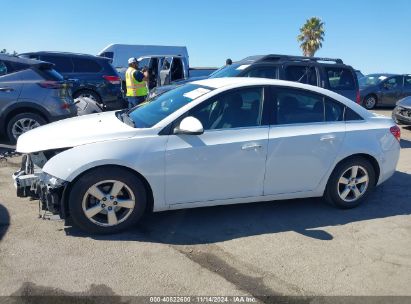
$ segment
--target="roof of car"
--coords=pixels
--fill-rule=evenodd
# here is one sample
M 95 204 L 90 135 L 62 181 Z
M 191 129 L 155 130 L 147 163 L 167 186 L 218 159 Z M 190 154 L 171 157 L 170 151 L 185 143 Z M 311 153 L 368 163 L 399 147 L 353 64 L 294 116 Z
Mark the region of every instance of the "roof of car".
M 323 91 L 332 92 L 319 87 L 313 86 L 292 81 L 279 80 L 275 79 L 262 78 L 244 77 L 226 77 L 224 78 L 210 78 L 194 81 L 190 83 L 195 84 L 216 89 L 221 88 L 228 86 L 240 86 L 238 87 L 249 85 L 273 85 L 286 86 L 300 88 L 308 89 L 312 91 Z
M 300 62 L 323 62 L 327 63 L 332 62 L 336 64 L 344 64 L 342 60 L 338 58 L 315 57 L 299 56 L 290 55 L 274 54 L 268 54 L 266 55 L 255 55 L 247 57 L 237 62 L 238 63 L 245 63 L 264 62 L 268 62 L 272 63 L 277 62 L 291 61 Z
M 45 65 L 53 66 L 53 64 L 38 60 L 32 59 L 23 58 L 16 56 L 4 54 L 0 54 L 0 60 L 1 60 L 18 63 L 25 64 L 32 66 Z
M 87 57 L 101 59 L 111 59 L 105 57 L 92 55 L 90 54 L 77 53 L 69 52 L 49 51 L 37 51 L 35 52 L 29 52 L 18 54 L 18 56 L 25 55 L 39 55 L 43 54 L 43 55 L 47 54 L 49 55 L 66 56 L 70 56 Z

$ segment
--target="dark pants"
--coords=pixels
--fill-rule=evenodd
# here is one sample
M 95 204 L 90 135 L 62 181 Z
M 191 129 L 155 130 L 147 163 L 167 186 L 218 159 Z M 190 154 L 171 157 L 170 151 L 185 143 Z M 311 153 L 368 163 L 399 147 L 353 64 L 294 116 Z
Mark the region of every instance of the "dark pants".
M 145 100 L 147 96 L 140 96 L 134 97 L 128 96 L 127 99 L 128 103 L 128 107 L 131 108 L 145 101 Z

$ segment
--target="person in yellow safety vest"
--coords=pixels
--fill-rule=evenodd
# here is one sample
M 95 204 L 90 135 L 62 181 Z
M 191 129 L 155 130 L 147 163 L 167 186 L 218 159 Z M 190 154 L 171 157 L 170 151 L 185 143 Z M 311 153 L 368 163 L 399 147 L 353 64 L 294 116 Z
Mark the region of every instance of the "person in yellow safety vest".
M 145 101 L 148 94 L 147 82 L 148 78 L 148 72 L 146 71 L 142 72 L 138 70 L 138 62 L 136 58 L 129 58 L 128 63 L 129 66 L 125 74 L 127 92 L 126 94 L 128 103 L 128 107 L 131 108 Z

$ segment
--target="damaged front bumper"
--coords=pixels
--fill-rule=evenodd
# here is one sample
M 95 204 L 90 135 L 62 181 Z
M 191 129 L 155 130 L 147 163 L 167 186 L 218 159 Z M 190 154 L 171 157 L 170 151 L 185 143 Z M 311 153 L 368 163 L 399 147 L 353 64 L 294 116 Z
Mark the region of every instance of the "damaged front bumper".
M 33 161 L 33 155 L 24 155 L 23 158 L 20 170 L 16 172 L 12 175 L 17 192 L 17 197 L 29 197 L 33 199 L 38 199 L 40 202 L 40 206 L 41 210 L 48 211 L 54 215 L 58 215 L 62 218 L 65 218 L 65 215 L 63 201 L 65 190 L 69 182 L 57 178 L 42 171 Z

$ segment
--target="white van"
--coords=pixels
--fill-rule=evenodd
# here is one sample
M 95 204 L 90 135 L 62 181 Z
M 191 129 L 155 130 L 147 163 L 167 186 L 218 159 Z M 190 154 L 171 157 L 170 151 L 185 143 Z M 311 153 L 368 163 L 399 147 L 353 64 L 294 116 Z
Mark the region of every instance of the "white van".
M 187 48 L 184 46 L 170 46 L 148 45 L 138 45 L 116 44 L 111 44 L 98 53 L 98 56 L 107 57 L 112 59 L 112 64 L 117 70 L 120 74 L 124 74 L 124 73 L 128 66 L 128 59 L 132 57 L 138 58 L 141 57 L 157 55 L 177 55 L 185 58 L 186 62 L 189 62 L 189 58 Z

